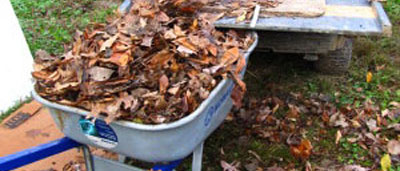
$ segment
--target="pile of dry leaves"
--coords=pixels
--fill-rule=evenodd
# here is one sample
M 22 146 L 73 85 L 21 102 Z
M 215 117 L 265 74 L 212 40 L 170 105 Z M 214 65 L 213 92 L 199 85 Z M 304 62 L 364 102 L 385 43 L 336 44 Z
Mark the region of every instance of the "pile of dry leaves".
M 129 13 L 108 24 L 98 24 L 81 32 L 77 31 L 74 37 L 74 42 L 64 56 L 54 57 L 43 51 L 36 52 L 33 76 L 36 80 L 35 89 L 39 95 L 51 101 L 88 110 L 95 118 L 100 114 L 107 115 L 106 121 L 110 122 L 116 119 L 121 119 L 149 124 L 156 124 L 169 122 L 177 120 L 193 112 L 221 80 L 230 77 L 236 82 L 237 87 L 233 93 L 240 97 L 246 89 L 245 85 L 239 78 L 239 74 L 246 64 L 243 53 L 254 41 L 252 36 L 248 33 L 232 31 L 217 31 L 212 23 L 222 16 L 197 12 L 204 5 L 202 1 L 162 0 L 137 0 L 134 4 Z M 240 103 L 241 98 L 235 98 L 236 105 Z

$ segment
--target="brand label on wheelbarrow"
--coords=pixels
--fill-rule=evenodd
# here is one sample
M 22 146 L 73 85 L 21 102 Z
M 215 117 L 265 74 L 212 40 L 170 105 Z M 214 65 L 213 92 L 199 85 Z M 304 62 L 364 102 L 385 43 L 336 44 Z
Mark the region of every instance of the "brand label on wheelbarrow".
M 233 83 L 231 83 L 227 90 L 216 103 L 207 109 L 207 114 L 204 121 L 204 126 L 207 127 L 209 126 L 211 122 L 213 117 L 215 114 L 230 95 L 233 89 Z
M 82 117 L 79 121 L 80 126 L 82 131 L 85 135 L 87 137 L 95 144 L 101 147 L 108 148 L 108 149 L 116 147 L 118 143 L 118 138 L 116 134 L 113 129 L 102 120 L 100 119 L 85 119 L 85 117 Z

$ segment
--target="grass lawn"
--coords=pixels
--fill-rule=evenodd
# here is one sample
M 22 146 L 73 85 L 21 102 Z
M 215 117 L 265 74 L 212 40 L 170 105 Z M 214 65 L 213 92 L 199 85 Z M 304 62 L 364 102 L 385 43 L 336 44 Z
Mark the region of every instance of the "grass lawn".
M 38 1 L 24 0 L 11 0 L 12 5 L 23 29 L 23 30 L 31 51 L 34 54 L 38 49 L 42 49 L 54 54 L 59 54 L 65 51 L 63 47 L 71 41 L 73 33 L 78 29 L 82 29 L 91 24 L 98 22 L 105 22 L 108 15 L 113 14 L 113 11 L 116 10 L 121 1 L 117 0 L 101 0 L 97 1 L 91 0 L 82 0 L 78 1 L 70 0 L 42 0 Z
M 359 108 L 367 99 L 382 111 L 390 107 L 391 102 L 400 102 L 400 0 L 389 0 L 384 4 L 393 24 L 393 36 L 389 38 L 360 37 L 355 39 L 353 58 L 349 72 L 342 76 L 327 76 L 316 72 L 311 68 L 312 64 L 303 60 L 299 56 L 267 53 L 254 53 L 251 57 L 245 80 L 249 88 L 246 100 L 276 97 L 286 102 L 290 94 L 300 94 L 306 98 L 321 94 L 331 97 L 334 105 L 340 108 L 352 107 Z M 203 160 L 204 170 L 221 170 L 220 161 L 224 160 L 228 162 L 240 161 L 243 168 L 250 163 L 256 163 L 261 167 L 278 166 L 302 171 L 308 162 L 312 167 L 330 165 L 343 165 L 356 164 L 365 167 L 379 168 L 379 160 L 383 153 L 371 155 L 369 149 L 357 143 L 351 143 L 347 141 L 352 135 L 345 135 L 336 145 L 335 140 L 336 128 L 324 127 L 320 116 L 301 113 L 299 125 L 303 121 L 308 123 L 301 126 L 302 136 L 309 139 L 313 146 L 313 153 L 307 161 L 299 160 L 292 156 L 290 148 L 284 141 L 278 142 L 254 134 L 243 119 L 235 114 L 233 121 L 227 121 L 208 139 L 205 145 Z M 81 29 L 96 22 L 105 22 L 107 17 L 112 15 L 121 1 L 113 0 L 83 0 L 79 1 L 67 0 L 43 0 L 39 1 L 23 0 L 11 0 L 32 52 L 42 49 L 54 54 L 60 54 L 71 40 L 76 29 Z M 391 139 L 396 139 L 398 135 L 383 128 L 381 135 Z M 288 109 L 281 108 L 274 114 L 277 119 L 284 117 Z M 190 170 L 190 158 L 178 169 L 183 170 Z M 371 83 L 366 83 L 366 72 L 371 72 L 373 76 Z M 394 124 L 399 123 L 400 118 L 387 121 Z M 393 164 L 391 170 L 400 170 L 400 166 Z M 233 114 L 241 112 L 233 110 Z

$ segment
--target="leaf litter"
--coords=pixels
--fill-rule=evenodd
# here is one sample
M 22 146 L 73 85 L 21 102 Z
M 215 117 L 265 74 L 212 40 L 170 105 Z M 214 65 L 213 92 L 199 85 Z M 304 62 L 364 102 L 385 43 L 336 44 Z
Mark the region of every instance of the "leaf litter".
M 399 108 L 395 105 L 383 110 L 377 105 L 372 103 L 368 98 L 360 106 L 346 105 L 340 106 L 335 103 L 336 99 L 332 98 L 327 98 L 322 94 L 313 94 L 309 97 L 305 97 L 299 93 L 291 93 L 277 96 L 273 95 L 265 97 L 245 97 L 241 108 L 233 110 L 230 116 L 229 122 L 236 122 L 240 124 L 247 133 L 264 140 L 272 145 L 285 143 L 291 154 L 296 160 L 303 162 L 305 170 L 336 170 L 349 171 L 358 170 L 362 171 L 367 170 L 376 170 L 380 168 L 388 168 L 395 163 L 396 165 L 400 164 L 400 144 L 398 140 L 398 134 L 395 132 L 398 124 L 394 123 L 390 124 L 391 120 L 398 118 L 400 115 Z M 368 167 L 356 165 L 360 163 L 348 164 L 344 164 L 338 163 L 337 159 L 328 155 L 336 155 L 340 150 L 341 143 L 347 143 L 356 145 L 366 151 L 366 156 L 360 156 L 356 159 L 361 160 L 369 159 L 373 161 L 372 166 Z M 293 163 L 284 165 L 279 161 L 271 161 L 266 165 L 261 164 L 251 167 L 253 168 L 262 167 L 266 170 L 297 170 Z M 330 140 L 332 145 L 339 149 L 330 149 L 318 147 L 321 141 Z M 331 164 L 318 166 L 316 163 L 320 162 L 327 157 Z M 255 163 L 246 163 L 242 161 L 244 166 Z M 267 167 L 273 165 L 281 165 L 280 167 Z M 311 126 L 315 133 L 310 134 Z
M 91 111 L 92 116 L 106 115 L 107 123 L 120 119 L 148 124 L 157 124 L 175 121 L 193 112 L 208 97 L 215 86 L 224 79 L 231 78 L 237 83 L 232 96 L 236 105 L 240 107 L 240 102 L 246 89 L 245 83 L 241 80 L 239 75 L 246 64 L 244 53 L 254 41 L 251 33 L 231 30 L 225 31 L 219 31 L 215 29 L 212 23 L 220 17 L 209 13 L 199 12 L 200 8 L 210 2 L 193 0 L 189 1 L 175 0 L 171 1 L 157 0 L 150 1 L 144 0 L 136 0 L 128 14 L 106 24 L 96 24 L 91 28 L 87 28 L 83 31 L 77 31 L 74 37 L 74 41 L 66 53 L 60 56 L 53 56 L 43 51 L 37 51 L 35 61 L 35 69 L 32 74 L 36 81 L 35 88 L 39 95 L 51 101 L 66 105 L 82 108 Z

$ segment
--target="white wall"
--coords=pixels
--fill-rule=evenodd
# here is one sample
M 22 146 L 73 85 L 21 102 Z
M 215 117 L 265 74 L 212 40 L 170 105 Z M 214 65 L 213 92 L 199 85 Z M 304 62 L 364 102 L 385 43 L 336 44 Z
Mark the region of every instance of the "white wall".
M 0 0 L 0 73 L 0 111 L 3 111 L 14 105 L 16 101 L 30 95 L 30 91 L 33 89 L 31 75 L 33 60 L 22 31 L 9 0 Z

